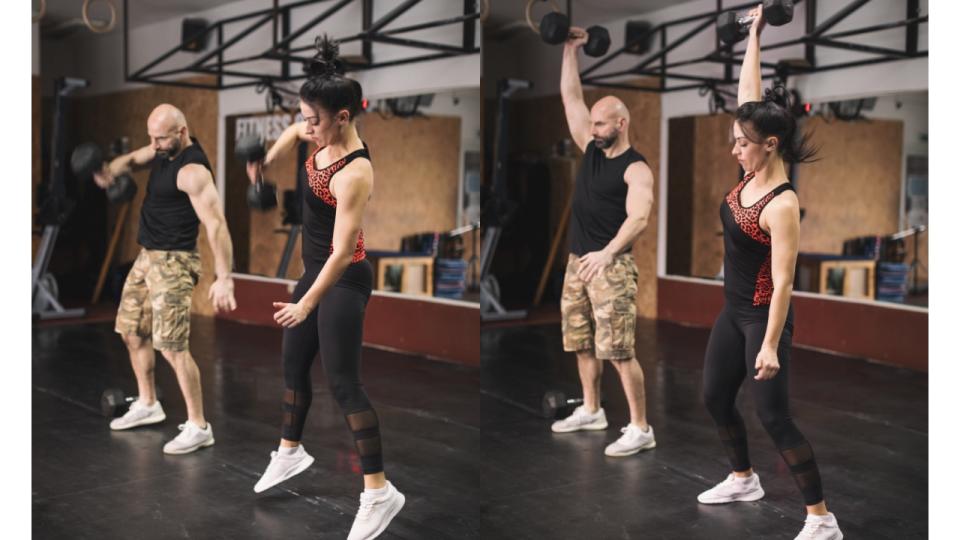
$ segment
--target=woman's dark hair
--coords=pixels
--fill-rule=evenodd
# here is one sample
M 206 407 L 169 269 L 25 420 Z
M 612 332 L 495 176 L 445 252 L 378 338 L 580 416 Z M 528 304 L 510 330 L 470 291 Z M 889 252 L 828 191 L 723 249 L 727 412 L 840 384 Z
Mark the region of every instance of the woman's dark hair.
M 343 76 L 345 70 L 342 62 L 339 58 L 339 44 L 325 35 L 316 37 L 315 45 L 317 52 L 312 61 L 305 65 L 304 69 L 308 77 L 301 87 L 299 93 L 300 99 L 312 105 L 318 106 L 328 111 L 332 114 L 344 109 L 348 110 L 351 121 L 361 112 L 363 95 L 361 86 L 357 81 Z
M 808 133 L 798 133 L 797 121 L 791 111 L 790 95 L 781 84 L 765 90 L 763 100 L 745 103 L 736 110 L 736 120 L 740 125 L 749 141 L 759 143 L 769 136 L 778 137 L 778 152 L 784 161 L 792 163 L 804 163 L 814 161 L 819 148 L 811 147 Z

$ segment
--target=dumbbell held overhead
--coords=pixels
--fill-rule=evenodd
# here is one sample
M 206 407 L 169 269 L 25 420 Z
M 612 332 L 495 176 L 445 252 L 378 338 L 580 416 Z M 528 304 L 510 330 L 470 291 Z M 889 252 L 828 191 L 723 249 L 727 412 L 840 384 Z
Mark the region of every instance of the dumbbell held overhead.
M 720 14 L 717 18 L 717 34 L 722 43 L 729 45 L 738 42 L 746 38 L 755 19 L 753 16 L 741 16 L 731 10 Z M 765 22 L 773 26 L 782 26 L 792 22 L 794 10 L 794 0 L 762 0 L 762 15 Z
M 553 10 L 543 16 L 538 26 L 533 22 L 532 13 L 533 7 L 539 0 L 528 0 L 525 11 L 527 23 L 533 31 L 539 34 L 544 42 L 555 45 L 562 43 L 571 38 L 580 37 L 571 32 L 570 18 L 561 12 L 558 4 L 554 1 L 550 1 Z M 592 26 L 586 30 L 588 40 L 584 47 L 585 55 L 596 57 L 603 56 L 608 51 L 610 44 L 609 32 L 601 26 Z
M 256 180 L 248 187 L 247 194 L 248 205 L 254 209 L 264 211 L 269 210 L 277 206 L 277 188 L 275 184 L 264 180 L 262 176 L 258 173 Z M 265 145 L 258 135 L 245 135 L 238 140 L 235 147 L 235 155 L 246 164 L 262 163 L 266 155 Z

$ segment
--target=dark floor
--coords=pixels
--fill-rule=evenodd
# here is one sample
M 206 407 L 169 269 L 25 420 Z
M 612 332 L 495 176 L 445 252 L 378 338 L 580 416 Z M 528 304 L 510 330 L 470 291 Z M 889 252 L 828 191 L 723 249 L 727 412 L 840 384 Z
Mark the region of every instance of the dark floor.
M 195 317 L 191 347 L 201 369 L 206 413 L 214 429 L 216 445 L 185 456 L 164 456 L 162 445 L 177 434 L 177 424 L 185 420 L 185 408 L 172 371 L 158 356 L 158 384 L 165 393 L 166 423 L 123 432 L 111 432 L 98 409 L 101 390 L 114 385 L 134 392 L 136 387 L 124 348 L 111 323 L 37 326 L 33 327 L 32 460 L 33 537 L 38 538 L 129 538 L 146 539 L 197 538 L 344 539 L 353 521 L 362 485 L 357 457 L 346 425 L 325 385 L 321 369 L 314 369 L 315 395 L 303 443 L 317 461 L 308 471 L 266 492 L 256 495 L 252 489 L 279 440 L 281 384 L 279 330 Z M 381 419 L 388 478 L 407 496 L 406 505 L 382 539 L 451 539 L 480 538 L 478 517 L 479 492 L 467 488 L 492 468 L 472 450 L 480 447 L 483 418 L 478 405 L 478 370 L 380 350 L 365 349 L 363 378 Z
M 536 416 L 542 394 L 549 387 L 580 393 L 574 356 L 562 353 L 559 324 L 517 327 L 483 326 L 481 339 L 484 452 L 495 463 L 496 471 L 487 473 L 483 494 L 482 529 L 484 538 L 537 539 L 555 538 L 626 539 L 792 539 L 802 527 L 804 511 L 797 488 L 754 414 L 751 400 L 741 392 L 740 408 L 747 422 L 752 460 L 767 494 L 760 502 L 715 506 L 698 505 L 696 495 L 724 478 L 729 469 L 712 423 L 700 399 L 702 359 L 709 331 L 640 320 L 637 349 L 645 372 L 650 422 L 656 432 L 658 448 L 629 458 L 606 458 L 603 447 L 619 436 L 618 428 L 628 423 L 627 405 L 614 370 L 606 368 L 602 385 L 610 428 L 604 432 L 552 434 L 547 420 Z M 898 540 L 927 538 L 928 468 L 927 375 L 806 350 L 793 350 L 791 373 L 792 409 L 798 425 L 815 448 L 829 509 L 836 514 L 847 539 Z

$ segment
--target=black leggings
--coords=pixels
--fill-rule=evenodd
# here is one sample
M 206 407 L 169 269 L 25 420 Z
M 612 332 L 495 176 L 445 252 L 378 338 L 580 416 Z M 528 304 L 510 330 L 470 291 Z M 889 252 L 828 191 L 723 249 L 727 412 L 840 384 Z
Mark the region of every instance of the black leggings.
M 300 441 L 309 408 L 312 401 L 311 367 L 318 351 L 333 395 L 341 410 L 353 435 L 360 458 L 363 474 L 373 474 L 383 471 L 378 418 L 365 392 L 359 377 L 364 313 L 370 294 L 372 269 L 366 260 L 350 266 L 338 283 L 327 291 L 315 310 L 299 325 L 284 330 L 282 355 L 284 376 L 286 389 L 283 402 L 284 415 L 282 437 L 291 441 Z M 314 282 L 321 268 L 308 268 L 295 287 L 291 302 L 298 302 Z
M 788 402 L 788 373 L 792 331 L 791 316 L 782 333 L 777 352 L 780 370 L 773 379 L 759 381 L 753 378 L 756 374 L 755 363 L 765 335 L 767 324 L 764 311 L 762 317 L 738 315 L 731 307 L 724 307 L 713 327 L 707 347 L 704 366 L 704 402 L 717 426 L 733 470 L 741 472 L 751 468 L 744 424 L 735 404 L 737 393 L 744 379 L 748 378 L 759 419 L 787 464 L 802 494 L 806 505 L 815 505 L 823 500 L 821 479 L 811 447 L 790 417 Z

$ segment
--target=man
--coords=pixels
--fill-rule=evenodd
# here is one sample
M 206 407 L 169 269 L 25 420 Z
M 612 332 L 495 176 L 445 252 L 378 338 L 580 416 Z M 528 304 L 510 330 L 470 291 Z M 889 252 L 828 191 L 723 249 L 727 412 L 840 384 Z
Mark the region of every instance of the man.
M 604 450 L 607 456 L 628 456 L 656 446 L 654 434 L 646 419 L 643 372 L 634 355 L 638 271 L 631 253 L 632 244 L 646 226 L 653 199 L 653 175 L 643 156 L 631 148 L 628 135 L 630 114 L 623 102 L 612 96 L 603 97 L 588 111 L 584 99 L 578 72 L 578 49 L 588 40 L 584 29 L 571 28 L 571 36 L 564 45 L 561 75 L 561 93 L 567 121 L 573 141 L 585 153 L 576 181 L 568 233 L 571 252 L 565 274 L 561 304 L 564 351 L 576 352 L 584 400 L 571 416 L 552 424 L 552 430 L 557 433 L 607 429 L 607 420 L 599 402 L 599 390 L 604 360 L 609 361 L 617 370 L 629 404 L 631 421 L 622 431 L 623 435 Z
M 150 175 L 140 218 L 138 241 L 142 248 L 125 282 L 115 327 L 127 346 L 140 393 L 125 415 L 112 421 L 111 429 L 120 430 L 162 422 L 166 416 L 156 397 L 154 380 L 155 348 L 172 365 L 186 403 L 188 420 L 178 427 L 182 432 L 163 447 L 166 454 L 184 454 L 214 444 L 212 428 L 204 417 L 199 370 L 189 351 L 190 318 L 192 293 L 199 278 L 200 260 L 196 247 L 199 224 L 203 224 L 214 256 L 216 279 L 208 291 L 215 311 L 236 309 L 232 278 L 232 245 L 209 163 L 197 140 L 191 136 L 183 113 L 172 105 L 162 103 L 152 111 L 146 123 L 150 144 L 113 160 L 93 177 L 100 188 L 109 187 L 118 175 L 149 167 Z

